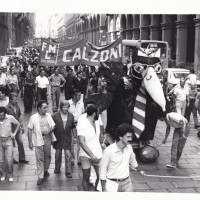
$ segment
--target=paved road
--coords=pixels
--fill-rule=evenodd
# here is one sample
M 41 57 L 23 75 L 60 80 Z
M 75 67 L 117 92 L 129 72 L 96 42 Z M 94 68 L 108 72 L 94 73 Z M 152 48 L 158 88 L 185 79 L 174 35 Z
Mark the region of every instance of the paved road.
M 54 174 L 54 154 L 55 152 L 52 148 L 52 159 L 49 171 L 50 177 L 44 182 L 42 186 L 37 186 L 36 182 L 37 182 L 36 168 L 34 151 L 31 151 L 28 147 L 28 143 L 27 136 L 25 133 L 23 136 L 26 154 L 26 159 L 30 161 L 28 165 L 20 164 L 14 165 L 14 183 L 9 183 L 7 179 L 5 182 L 0 182 L 0 190 L 18 190 L 22 191 L 26 190 L 33 191 L 39 190 L 66 191 L 82 191 L 81 182 L 82 173 L 79 166 L 75 165 L 72 169 L 72 179 L 66 178 L 64 174 L 64 162 L 62 166 L 61 174 Z M 170 161 L 170 150 L 171 142 L 164 145 L 157 147 L 160 153 L 160 155 L 156 162 L 150 164 L 146 164 L 140 163 L 143 170 L 148 174 L 154 175 L 173 176 L 200 176 L 199 167 L 200 169 L 200 141 L 196 135 L 197 130 L 194 129 L 193 119 L 191 122 L 191 132 L 188 140 L 184 149 L 182 157 L 179 162 L 179 166 L 176 170 L 167 169 L 166 166 Z M 153 192 L 176 193 L 200 193 L 200 178 L 188 178 L 184 179 L 178 178 L 154 177 L 149 177 L 143 176 L 134 171 L 131 171 L 131 176 L 133 183 L 133 192 Z M 159 145 L 164 137 L 165 131 L 165 124 L 159 121 L 157 125 L 154 141 L 153 139 L 152 144 L 156 146 Z M 23 114 L 23 121 L 26 128 L 30 115 Z M 14 157 L 18 160 L 18 154 L 16 146 L 14 149 Z M 22 113 L 23 111 L 22 100 L 19 96 L 19 103 L 22 108 Z M 172 137 L 172 130 L 168 140 L 171 141 Z M 49 112 L 51 112 L 51 106 L 49 107 Z M 51 105 L 51 101 L 49 98 L 50 105 Z M 63 98 L 63 94 L 61 98 Z M 195 141 L 196 143 L 192 142 Z

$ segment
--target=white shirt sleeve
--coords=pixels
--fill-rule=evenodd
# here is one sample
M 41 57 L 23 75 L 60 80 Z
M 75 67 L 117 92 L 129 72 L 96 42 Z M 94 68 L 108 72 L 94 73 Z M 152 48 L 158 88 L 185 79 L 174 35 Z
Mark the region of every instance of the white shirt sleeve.
M 49 81 L 47 77 L 46 78 L 46 85 L 49 85 Z
M 136 157 L 133 151 L 131 146 L 128 147 L 131 148 L 131 152 L 130 159 L 129 163 L 132 169 L 133 167 L 133 169 L 139 166 L 138 165 L 138 164 L 136 160 Z
M 32 130 L 33 128 L 33 117 L 31 115 L 31 117 L 28 124 L 28 128 Z
M 48 114 L 48 116 L 51 127 L 52 129 L 55 125 L 55 123 L 52 118 L 50 114 Z
M 174 94 L 177 95 L 177 88 L 174 89 Z
M 101 120 L 101 116 L 100 114 L 98 119 L 99 121 L 99 125 L 102 126 L 103 126 L 102 119 Z
M 107 169 L 109 165 L 111 156 L 111 153 L 105 150 L 103 154 L 102 158 L 100 162 L 100 167 L 99 172 L 101 181 L 102 180 L 106 180 L 107 174 Z
M 16 125 L 20 124 L 18 120 L 16 120 L 13 116 L 9 117 L 11 118 L 11 123 L 16 124 Z
M 35 84 L 39 83 L 38 82 L 38 77 L 36 77 L 35 80 Z
M 86 120 L 82 119 L 79 118 L 78 120 L 77 127 L 77 135 L 80 136 L 78 135 L 85 136 L 85 126 L 84 121 Z

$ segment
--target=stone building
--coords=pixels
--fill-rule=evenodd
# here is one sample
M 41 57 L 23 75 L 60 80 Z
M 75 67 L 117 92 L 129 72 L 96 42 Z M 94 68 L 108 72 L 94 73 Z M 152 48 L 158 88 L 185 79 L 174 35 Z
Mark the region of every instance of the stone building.
M 196 73 L 200 72 L 200 15 L 196 14 L 186 15 L 166 15 L 156 14 L 154 15 L 144 14 L 79 14 L 66 14 L 64 20 L 63 19 L 64 24 L 62 27 L 62 37 L 57 37 L 58 41 L 66 39 L 64 38 L 75 36 L 79 39 L 85 39 L 94 44 L 99 46 L 111 43 L 114 40 L 122 34 L 123 39 L 133 39 L 156 40 L 160 40 L 167 41 L 170 48 L 169 52 L 171 59 L 175 60 L 177 65 L 183 63 L 183 64 L 194 63 L 194 68 Z M 63 27 L 65 27 L 65 36 L 63 33 Z
M 33 37 L 35 33 L 35 14 L 33 13 L 5 13 L 1 12 L 0 15 L 0 55 L 4 55 L 7 49 L 13 47 L 17 47 L 21 46 L 30 39 L 33 39 Z

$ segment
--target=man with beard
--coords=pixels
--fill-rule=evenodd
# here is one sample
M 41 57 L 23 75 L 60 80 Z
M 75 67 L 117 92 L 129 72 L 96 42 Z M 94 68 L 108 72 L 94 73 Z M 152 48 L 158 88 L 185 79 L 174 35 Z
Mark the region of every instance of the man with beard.
M 132 182 L 129 176 L 130 172 L 129 171 L 129 166 L 134 169 L 138 171 L 141 175 L 145 173 L 143 171 L 139 169 L 138 164 L 136 160 L 135 155 L 131 146 L 129 143 L 132 141 L 132 135 L 134 132 L 134 130 L 132 126 L 127 124 L 120 124 L 122 125 L 118 126 L 115 132 L 116 140 L 116 142 L 107 147 L 104 152 L 100 164 L 100 178 L 102 186 L 102 191 L 114 192 L 131 192 L 132 190 Z M 108 186 L 112 184 L 112 188 Z
M 97 178 L 96 181 L 95 185 L 95 189 L 96 189 L 98 181 L 99 181 L 99 163 L 102 156 L 102 149 L 99 141 L 101 136 L 100 135 L 101 131 L 100 130 L 100 126 L 102 125 L 99 119 L 98 118 L 98 114 L 97 107 L 93 104 L 92 104 L 87 107 L 87 111 L 79 117 L 77 125 L 77 132 L 79 139 L 80 146 L 79 157 L 81 164 L 83 175 L 82 184 L 84 192 L 85 191 L 89 191 L 89 182 L 91 166 L 93 166 L 95 170 Z

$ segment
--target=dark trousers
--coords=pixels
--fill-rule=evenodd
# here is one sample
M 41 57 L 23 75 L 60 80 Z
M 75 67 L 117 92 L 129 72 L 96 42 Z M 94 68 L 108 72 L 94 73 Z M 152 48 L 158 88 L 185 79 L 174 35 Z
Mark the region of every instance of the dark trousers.
M 24 104 L 25 112 L 31 112 L 32 110 L 33 102 L 33 98 L 34 92 L 33 94 L 33 89 L 30 88 L 29 90 L 25 89 L 24 94 Z
M 65 150 L 64 148 L 65 160 L 65 173 L 71 173 L 71 154 L 70 150 Z M 59 171 L 61 167 L 62 157 L 62 149 L 56 149 L 55 158 L 55 169 Z
M 190 104 L 189 107 L 186 108 L 186 111 L 185 116 L 189 123 L 190 121 L 191 112 L 193 114 L 194 124 L 195 126 L 199 124 L 197 114 L 197 109 L 195 107 L 195 100 L 190 100 Z
M 72 97 L 72 89 L 66 89 L 65 87 L 65 100 L 70 100 Z
M 47 88 L 39 88 L 38 86 L 37 91 L 37 100 L 38 102 L 42 100 L 43 100 L 47 102 Z

